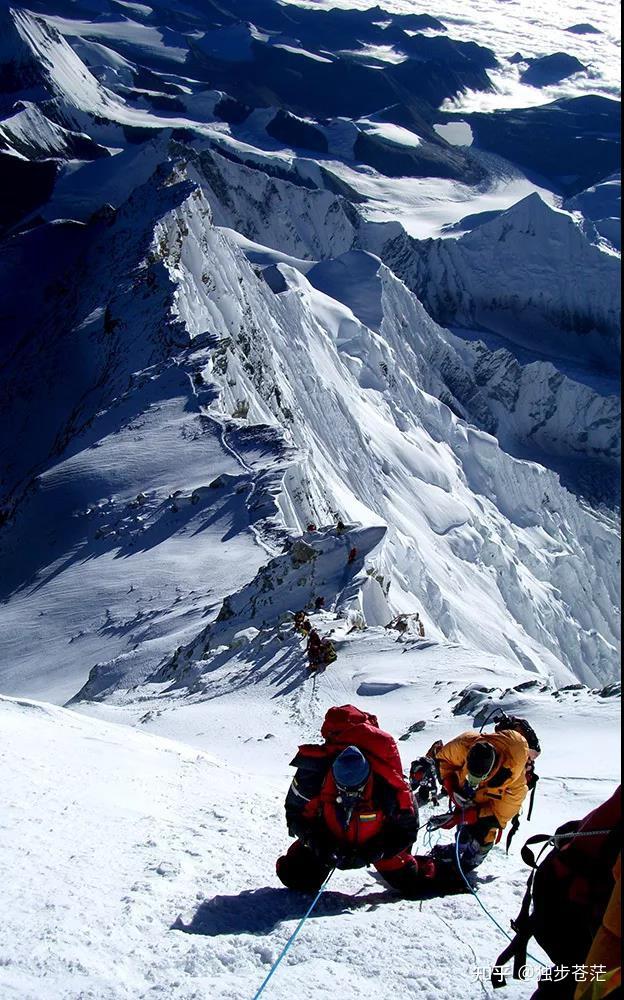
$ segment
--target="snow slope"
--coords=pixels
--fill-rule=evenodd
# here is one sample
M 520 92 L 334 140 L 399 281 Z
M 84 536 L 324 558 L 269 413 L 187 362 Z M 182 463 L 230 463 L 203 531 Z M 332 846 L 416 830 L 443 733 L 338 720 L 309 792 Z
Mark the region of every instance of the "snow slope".
M 363 325 L 348 307 L 320 291 L 289 264 L 277 264 L 285 290 L 277 295 L 226 234 L 213 227 L 210 209 L 193 174 L 180 164 L 156 175 L 134 194 L 116 220 L 96 231 L 92 257 L 87 255 L 85 297 L 68 316 L 66 299 L 60 298 L 53 325 L 33 323 L 43 351 L 27 378 L 43 389 L 39 365 L 56 372 L 48 398 L 49 437 L 37 436 L 38 456 L 12 448 L 7 507 L 16 520 L 3 532 L 5 659 L 2 669 L 4 691 L 65 700 L 81 687 L 95 663 L 106 663 L 114 686 L 131 686 L 149 675 L 165 653 L 188 641 L 203 615 L 215 616 L 220 601 L 251 579 L 260 565 L 311 520 L 328 525 L 337 510 L 350 521 L 389 527 L 376 569 L 389 581 L 389 609 L 423 610 L 434 635 L 517 659 L 542 675 L 605 684 L 617 672 L 618 588 L 616 525 L 582 507 L 545 468 L 508 457 L 494 438 L 459 419 L 432 391 L 444 396 L 442 379 L 432 377 L 430 361 L 449 349 L 439 329 L 397 279 L 384 278 L 384 319 L 379 332 Z M 29 403 L 15 368 L 14 419 L 28 434 Z M 76 371 L 61 364 L 68 338 L 81 345 L 91 364 Z M 226 566 L 193 541 L 205 531 L 204 540 L 223 540 Z M 50 642 L 48 669 L 41 671 L 40 644 L 44 633 Z M 79 387 L 83 405 L 66 412 Z M 334 595 L 344 587 L 334 572 Z
M 282 808 L 296 744 L 316 740 L 327 708 L 349 702 L 374 712 L 399 741 L 404 763 L 501 709 L 530 718 L 543 743 L 536 810 L 507 857 L 497 848 L 479 880 L 479 897 L 503 927 L 517 911 L 527 875 L 518 853 L 524 837 L 581 815 L 610 795 L 619 775 L 620 554 L 616 487 L 620 447 L 617 365 L 619 180 L 612 176 L 614 102 L 594 128 L 592 113 L 609 102 L 585 97 L 564 128 L 569 102 L 554 106 L 567 156 L 542 178 L 479 148 L 442 139 L 443 96 L 456 94 L 455 108 L 525 107 L 571 94 L 614 93 L 612 4 L 540 11 L 481 0 L 475 9 L 440 0 L 447 24 L 414 12 L 412 0 L 385 0 L 379 22 L 357 12 L 359 0 L 300 10 L 271 0 L 17 1 L 0 12 L 0 518 L 0 878 L 4 902 L 0 941 L 0 997 L 14 1000 L 251 999 L 309 901 L 278 884 L 273 861 L 288 844 Z M 493 996 L 474 968 L 490 965 L 504 938 L 470 896 L 403 902 L 370 873 L 339 873 L 265 995 L 283 999 Z M 518 84 L 526 56 L 548 56 L 551 45 L 576 55 L 590 70 L 540 90 Z M 330 668 L 311 675 L 292 613 L 303 608 L 338 653 Z M 504 154 L 525 162 L 517 143 L 540 130 L 520 113 L 490 120 L 512 130 Z M 395 614 L 419 613 L 426 637 L 387 628 Z M 571 191 L 593 185 L 561 204 L 559 166 L 570 171 Z M 597 35 L 565 30 L 580 19 L 597 22 Z
M 253 995 L 308 903 L 306 897 L 283 890 L 274 873 L 274 858 L 288 845 L 282 810 L 293 746 L 303 738 L 316 738 L 323 708 L 358 687 L 372 690 L 382 677 L 395 683 L 394 695 L 361 691 L 357 702 L 376 711 L 395 735 L 421 717 L 432 730 L 400 743 L 405 764 L 435 735 L 449 735 L 470 720 L 450 717 L 449 686 L 451 664 L 462 659 L 450 649 L 441 656 L 400 646 L 382 637 L 353 642 L 355 656 L 346 654 L 338 676 L 322 675 L 310 696 L 308 678 L 296 692 L 272 705 L 264 687 L 245 688 L 234 703 L 223 698 L 184 709 L 146 713 L 138 730 L 35 702 L 0 697 L 4 804 L 0 838 L 3 890 L 4 914 L 0 991 L 4 998 L 66 1000 L 87 993 L 101 1000 L 148 997 L 157 992 L 187 1000 L 198 997 L 243 1000 Z M 368 872 L 337 873 L 316 912 L 272 982 L 269 997 L 326 1000 L 337 991 L 348 997 L 368 996 L 372 984 L 379 998 L 436 996 L 444 998 L 492 996 L 490 989 L 477 981 L 476 968 L 490 965 L 504 941 L 471 897 L 459 896 L 414 903 L 400 900 Z M 582 814 L 609 795 L 617 781 L 617 704 L 576 691 L 554 699 L 551 695 L 515 695 L 544 736 L 542 776 L 533 822 L 518 835 L 543 830 Z M 526 875 L 515 844 L 509 859 L 497 848 L 479 891 L 482 900 L 504 926 L 516 912 Z M 595 724 L 600 724 L 602 753 L 596 758 L 585 751 Z M 406 688 L 406 660 L 420 664 Z M 525 996 L 526 986 L 510 985 L 508 996 Z M 184 744 L 153 732 L 183 734 Z M 131 721 L 118 709 L 117 721 Z

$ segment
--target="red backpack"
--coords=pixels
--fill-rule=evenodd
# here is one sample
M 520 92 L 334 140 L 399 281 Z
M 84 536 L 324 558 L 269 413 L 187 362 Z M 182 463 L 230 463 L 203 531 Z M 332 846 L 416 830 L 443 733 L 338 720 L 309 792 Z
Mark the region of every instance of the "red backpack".
M 358 747 L 369 761 L 372 771 L 377 774 L 396 790 L 399 808 L 413 811 L 413 799 L 404 775 L 401 760 L 395 740 L 390 734 L 380 729 L 377 717 L 350 705 L 329 708 L 320 732 L 326 742 L 322 745 L 306 744 L 299 747 L 300 753 L 306 756 L 320 757 L 331 756 L 350 745 Z

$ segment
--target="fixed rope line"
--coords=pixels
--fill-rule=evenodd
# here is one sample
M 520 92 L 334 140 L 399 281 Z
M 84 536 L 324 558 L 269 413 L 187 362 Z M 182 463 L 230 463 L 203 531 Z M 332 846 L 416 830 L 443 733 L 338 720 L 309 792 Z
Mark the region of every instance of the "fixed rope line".
M 277 958 L 271 967 L 267 975 L 254 996 L 253 1000 L 258 1000 L 270 980 L 289 951 L 302 928 L 314 909 L 331 878 L 334 873 L 335 869 L 331 869 L 305 914 L 301 919 L 293 932 L 288 939 Z
M 458 829 L 455 840 L 455 847 L 456 863 L 460 874 L 469 891 L 477 901 L 482 910 L 509 942 L 511 942 L 512 938 L 509 933 L 505 930 L 494 916 L 489 911 L 468 879 L 464 872 L 461 864 L 459 848 L 460 834 L 462 827 L 461 825 Z M 527 951 L 527 956 L 533 961 L 543 968 L 548 968 L 545 964 Z

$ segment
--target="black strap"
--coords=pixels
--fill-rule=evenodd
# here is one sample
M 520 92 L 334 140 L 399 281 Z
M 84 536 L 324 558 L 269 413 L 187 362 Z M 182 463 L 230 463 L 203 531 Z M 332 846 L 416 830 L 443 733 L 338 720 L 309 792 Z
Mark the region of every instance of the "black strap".
M 535 835 L 527 840 L 521 850 L 521 856 L 523 861 L 532 869 L 537 868 L 541 855 L 546 846 L 553 842 L 553 835 L 539 834 L 541 835 Z M 538 844 L 542 844 L 542 848 L 538 855 L 537 861 L 531 847 Z
M 513 959 L 513 979 L 522 979 L 521 970 L 526 963 L 528 943 L 532 935 L 531 903 L 532 899 L 533 881 L 535 873 L 533 870 L 530 875 L 520 911 L 516 919 L 511 922 L 515 935 L 503 952 L 497 958 L 491 974 L 491 984 L 494 989 L 498 989 L 508 985 L 502 969 L 512 957 Z
M 539 777 L 534 771 L 531 779 L 532 783 L 530 787 L 529 808 L 527 818 L 527 822 L 531 820 L 534 804 L 537 784 L 539 780 Z
M 532 771 L 529 787 L 530 791 L 529 806 L 527 821 L 531 820 L 534 804 L 536 787 L 540 777 Z M 520 812 L 511 819 L 511 828 L 506 840 L 506 852 L 508 855 L 511 844 L 520 824 Z
M 511 823 L 511 827 L 506 840 L 506 852 L 508 855 L 510 848 L 511 844 L 516 833 L 519 828 L 520 824 L 519 813 L 512 818 Z
M 513 978 L 522 979 L 521 970 L 526 964 L 528 943 L 533 934 L 533 924 L 531 910 L 534 877 L 544 849 L 553 841 L 552 835 L 541 834 L 533 836 L 526 841 L 521 851 L 522 860 L 532 869 L 527 882 L 527 886 L 519 914 L 516 919 L 511 921 L 512 928 L 515 932 L 515 936 L 504 950 L 498 957 L 492 970 L 491 984 L 494 990 L 506 986 L 506 980 L 502 968 L 512 957 L 514 961 L 513 968 Z M 536 860 L 532 847 L 542 844 L 541 849 Z M 512 830 L 511 837 L 516 831 Z

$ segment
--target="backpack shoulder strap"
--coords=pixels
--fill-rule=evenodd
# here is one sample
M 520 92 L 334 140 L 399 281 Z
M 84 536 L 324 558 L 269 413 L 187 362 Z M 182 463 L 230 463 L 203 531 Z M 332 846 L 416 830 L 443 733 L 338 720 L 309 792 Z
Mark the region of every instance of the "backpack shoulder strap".
M 534 878 L 543 852 L 553 841 L 552 835 L 535 835 L 527 840 L 522 849 L 521 854 L 523 860 L 531 869 L 520 911 L 516 919 L 511 921 L 511 926 L 515 933 L 514 937 L 496 960 L 491 973 L 491 984 L 494 989 L 503 988 L 507 983 L 502 969 L 513 957 L 513 979 L 522 979 L 521 970 L 526 964 L 528 943 L 533 934 L 533 923 L 531 909 Z M 536 859 L 533 848 L 541 844 L 541 848 Z
M 491 984 L 494 990 L 508 985 L 502 969 L 513 957 L 513 979 L 521 979 L 521 969 L 526 963 L 528 943 L 532 935 L 531 902 L 535 869 L 530 874 L 519 914 L 511 923 L 512 928 L 515 932 L 514 937 L 496 960 L 491 973 Z

